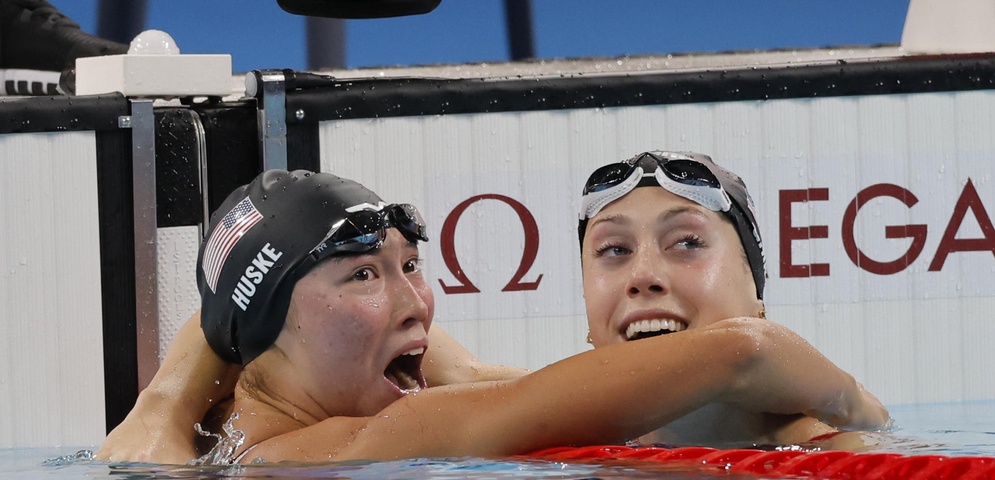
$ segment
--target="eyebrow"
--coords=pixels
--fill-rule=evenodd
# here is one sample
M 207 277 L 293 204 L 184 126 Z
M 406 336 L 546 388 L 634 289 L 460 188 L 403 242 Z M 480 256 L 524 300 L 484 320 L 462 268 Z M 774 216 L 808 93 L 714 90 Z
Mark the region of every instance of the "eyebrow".
M 658 221 L 667 221 L 673 218 L 684 214 L 688 214 L 707 219 L 707 215 L 702 211 L 702 207 L 687 205 L 682 205 L 668 210 L 663 214 L 658 217 Z
M 623 225 L 630 223 L 629 217 L 619 213 L 604 216 L 595 220 L 589 225 L 588 229 L 593 229 L 599 225 L 603 223 L 610 223 L 614 224 Z
M 667 210 L 658 216 L 657 221 L 661 223 L 668 221 L 680 215 L 688 214 L 703 218 L 707 218 L 706 214 L 699 208 L 689 205 L 680 205 Z M 631 221 L 630 217 L 621 213 L 614 213 L 600 218 L 594 221 L 590 226 L 591 229 L 602 223 L 610 223 L 620 225 L 628 225 Z
M 333 259 L 340 263 L 345 260 L 350 258 L 369 257 L 375 256 L 382 251 L 382 247 L 364 252 L 346 252 L 329 256 L 327 259 Z M 414 248 L 419 254 L 418 242 L 406 241 L 404 248 Z
M 357 252 L 345 252 L 329 256 L 325 259 L 337 264 L 342 263 L 347 260 L 361 257 L 370 255 L 369 252 L 355 253 Z

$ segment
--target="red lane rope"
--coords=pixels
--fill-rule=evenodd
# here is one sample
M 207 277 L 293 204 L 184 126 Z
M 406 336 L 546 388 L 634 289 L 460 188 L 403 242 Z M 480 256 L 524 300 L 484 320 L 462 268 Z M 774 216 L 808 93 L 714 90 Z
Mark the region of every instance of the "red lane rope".
M 905 455 L 894 453 L 859 453 L 840 451 L 807 452 L 794 450 L 770 451 L 751 449 L 729 449 L 723 450 L 706 447 L 661 448 L 657 447 L 592 446 L 588 447 L 559 447 L 538 451 L 527 457 L 553 461 L 580 460 L 627 460 L 664 462 L 735 473 L 761 475 L 767 478 L 784 478 L 813 477 L 824 479 L 907 480 L 995 480 L 995 458 L 974 456 L 956 457 L 937 455 Z

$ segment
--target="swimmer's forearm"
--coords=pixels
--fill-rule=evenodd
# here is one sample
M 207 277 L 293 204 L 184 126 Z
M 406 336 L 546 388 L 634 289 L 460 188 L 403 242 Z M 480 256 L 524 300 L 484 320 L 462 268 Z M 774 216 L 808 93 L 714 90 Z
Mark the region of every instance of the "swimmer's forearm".
M 751 411 L 787 414 L 801 413 L 839 428 L 872 430 L 884 427 L 890 418 L 888 412 L 878 399 L 868 392 L 849 374 L 838 367 L 805 340 L 787 328 L 761 319 L 745 318 L 727 320 L 718 324 L 741 328 L 753 336 L 756 352 L 738 377 L 734 388 L 721 400 Z
M 741 335 L 720 332 L 706 335 L 701 332 L 659 342 L 652 339 L 600 348 L 563 360 L 517 380 L 433 389 L 403 398 L 370 420 L 362 434 L 341 453 L 339 459 L 364 458 L 387 459 L 466 455 L 494 457 L 522 454 L 553 446 L 613 443 L 637 437 L 718 398 L 734 380 L 743 361 L 736 359 L 735 351 L 748 351 Z M 395 435 L 398 441 L 387 442 L 377 441 L 385 435 Z M 307 439 L 302 436 L 299 448 L 307 448 Z M 403 441 L 404 433 L 420 441 Z M 701 361 L 713 352 L 713 361 Z
M 840 369 L 802 338 L 785 327 L 760 319 L 733 319 L 680 336 L 665 336 L 617 345 L 578 364 L 589 372 L 592 384 L 577 390 L 567 370 L 569 359 L 548 372 L 550 376 L 532 376 L 521 381 L 542 381 L 549 388 L 574 395 L 574 403 L 586 404 L 571 413 L 576 418 L 591 418 L 596 424 L 579 430 L 572 443 L 605 440 L 584 436 L 589 432 L 615 432 L 618 440 L 629 439 L 665 424 L 708 403 L 725 402 L 747 411 L 792 414 L 803 413 L 840 427 L 873 429 L 881 427 L 888 419 L 887 412 L 877 399 L 863 390 L 853 377 Z M 549 430 L 571 428 L 569 422 L 557 426 L 547 425 Z M 568 399 L 562 408 L 570 408 Z
M 727 321 L 710 328 L 604 347 L 569 358 L 517 380 L 482 386 L 428 391 L 395 403 L 372 422 L 366 433 L 403 431 L 406 424 L 428 442 L 398 442 L 377 458 L 466 455 L 497 456 L 520 454 L 552 446 L 607 443 L 635 438 L 710 402 L 726 402 L 751 411 L 770 411 L 778 413 L 807 413 L 845 427 L 855 422 L 884 423 L 888 414 L 873 397 L 865 397 L 854 381 L 793 332 L 769 322 L 758 323 L 753 320 Z
M 165 397 L 159 393 L 146 390 L 140 394 L 135 406 L 125 419 L 110 432 L 96 454 L 97 459 L 115 462 L 141 462 L 171 464 L 183 464 L 199 456 L 196 450 L 195 440 L 188 432 L 188 423 L 167 413 L 176 402 L 173 398 Z
M 148 387 L 141 392 L 135 406 L 123 422 L 112 431 L 97 454 L 99 458 L 117 461 L 145 461 L 157 463 L 183 463 L 196 457 L 194 424 L 201 421 L 211 407 L 232 393 L 240 368 L 221 360 L 207 344 L 201 329 L 199 312 L 190 318 L 175 336 L 159 369 Z
M 159 369 L 148 388 L 165 396 L 175 399 L 175 415 L 199 422 L 211 407 L 231 395 L 241 369 L 236 365 L 226 362 L 216 355 L 207 343 L 200 325 L 200 312 L 198 311 L 188 320 L 175 336 Z
M 485 381 L 514 379 L 527 374 L 528 370 L 508 366 L 485 363 L 480 361 L 439 326 L 435 324 L 429 329 L 429 346 L 422 365 L 423 371 L 429 386 L 447 385 Z

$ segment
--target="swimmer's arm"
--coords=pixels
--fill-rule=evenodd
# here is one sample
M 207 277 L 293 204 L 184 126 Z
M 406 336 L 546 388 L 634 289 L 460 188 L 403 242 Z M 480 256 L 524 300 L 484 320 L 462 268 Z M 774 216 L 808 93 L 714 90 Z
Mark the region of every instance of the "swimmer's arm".
M 790 416 L 768 415 L 770 421 L 780 423 L 774 430 L 768 443 L 779 445 L 795 445 L 807 443 L 813 439 L 822 436 L 838 434 L 841 431 L 814 418 L 805 416 Z
M 159 369 L 148 387 L 140 393 L 135 406 L 121 424 L 114 428 L 96 454 L 98 458 L 111 461 L 136 461 L 181 464 L 198 457 L 195 442 L 197 438 L 193 425 L 203 419 L 208 410 L 220 400 L 231 395 L 240 370 L 238 366 L 226 362 L 216 355 L 207 343 L 200 326 L 199 310 L 184 325 L 175 336 Z
M 482 381 L 514 379 L 527 374 L 528 370 L 513 367 L 482 362 L 446 333 L 442 328 L 435 324 L 429 330 L 429 346 L 422 364 L 423 373 L 429 386 L 447 385 Z
M 882 441 L 885 434 L 867 431 L 843 431 L 830 426 L 813 418 L 801 416 L 788 422 L 775 432 L 772 439 L 766 443 L 777 445 L 802 445 L 806 448 L 817 448 L 821 450 L 833 450 L 857 452 L 867 451 Z
M 790 415 L 799 413 L 836 428 L 852 430 L 873 430 L 883 428 L 890 420 L 889 413 L 880 401 L 849 374 L 834 364 L 813 346 L 788 328 L 766 320 L 755 318 L 740 318 L 722 321 L 716 324 L 722 328 L 744 328 L 753 339 L 756 351 L 750 355 L 753 359 L 745 370 L 736 377 L 736 384 L 731 396 L 725 395 L 722 401 L 749 411 Z
M 398 400 L 360 426 L 346 424 L 360 419 L 337 417 L 260 443 L 252 454 L 269 460 L 388 459 L 462 456 L 503 457 L 524 454 L 552 446 L 601 444 L 624 441 L 648 432 L 710 402 L 725 402 L 749 411 L 769 411 L 786 414 L 803 413 L 848 427 L 875 428 L 887 421 L 887 411 L 854 380 L 790 330 L 768 322 L 726 320 L 705 328 L 599 348 L 570 357 L 516 380 L 451 386 L 425 390 Z

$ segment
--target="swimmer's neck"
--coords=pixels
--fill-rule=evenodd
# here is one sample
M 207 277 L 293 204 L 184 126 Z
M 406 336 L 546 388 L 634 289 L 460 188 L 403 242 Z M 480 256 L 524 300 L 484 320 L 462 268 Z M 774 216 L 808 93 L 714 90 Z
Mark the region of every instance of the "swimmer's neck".
M 250 384 L 243 375 L 236 384 L 232 409 L 239 417 L 233 423 L 234 427 L 245 433 L 245 440 L 236 455 L 265 440 L 315 424 L 328 417 L 320 414 L 316 416 L 313 412 L 321 410 L 316 405 L 302 406 L 284 397 L 271 394 L 272 389 Z

